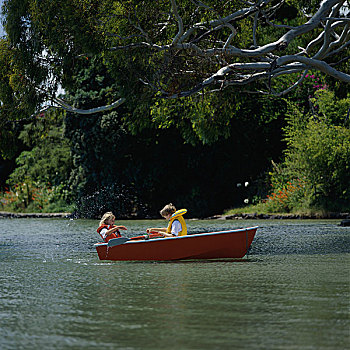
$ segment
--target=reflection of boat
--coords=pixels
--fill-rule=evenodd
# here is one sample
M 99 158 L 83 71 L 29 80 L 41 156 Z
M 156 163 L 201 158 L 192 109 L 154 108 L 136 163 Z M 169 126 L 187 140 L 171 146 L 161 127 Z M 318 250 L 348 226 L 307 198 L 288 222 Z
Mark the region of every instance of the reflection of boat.
M 161 238 L 146 240 L 129 240 L 124 243 L 113 246 L 103 243 L 96 243 L 95 246 L 100 260 L 156 260 L 161 261 L 187 259 L 204 259 L 227 258 L 241 258 L 245 256 L 253 240 L 258 227 L 239 229 L 225 231 L 195 234 L 185 236 L 166 238 Z

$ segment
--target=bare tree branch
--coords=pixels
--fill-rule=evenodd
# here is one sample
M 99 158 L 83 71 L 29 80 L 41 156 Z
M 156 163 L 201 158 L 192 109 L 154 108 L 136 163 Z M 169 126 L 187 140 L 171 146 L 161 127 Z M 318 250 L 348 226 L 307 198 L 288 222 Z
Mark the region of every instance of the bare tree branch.
M 175 17 L 178 23 L 178 32 L 174 38 L 172 43 L 173 45 L 178 43 L 180 39 L 183 34 L 184 30 L 183 22 L 181 17 L 178 12 L 178 8 L 175 0 L 171 0 L 171 7 Z
M 51 100 L 56 104 L 52 107 L 57 107 L 66 110 L 66 111 L 84 115 L 90 115 L 96 113 L 103 112 L 114 109 L 115 108 L 119 106 L 125 102 L 125 98 L 121 98 L 111 104 L 95 108 L 84 110 L 86 109 L 79 109 L 72 106 L 66 103 L 63 99 L 56 97 L 55 97 Z
M 282 75 L 304 71 L 303 76 L 308 69 L 315 69 L 346 83 L 350 83 L 350 77 L 348 73 L 335 70 L 333 62 L 326 62 L 325 59 L 342 52 L 349 46 L 349 19 L 341 14 L 340 9 L 348 4 L 344 1 L 334 0 L 324 0 L 315 14 L 310 16 L 304 24 L 296 27 L 280 26 L 288 31 L 275 41 L 259 46 L 256 36 L 260 16 L 270 25 L 276 26 L 269 20 L 269 16 L 262 9 L 268 5 L 269 1 L 262 1 L 250 2 L 248 7 L 236 11 L 225 17 L 219 17 L 210 21 L 195 23 L 191 26 L 187 25 L 188 29 L 183 32 L 183 23 L 180 19 L 176 8 L 175 16 L 179 25 L 179 30 L 171 45 L 152 45 L 152 49 L 159 51 L 179 50 L 203 58 L 225 57 L 225 60 L 218 61 L 226 64 L 214 72 L 210 73 L 199 83 L 189 90 L 180 91 L 176 93 L 161 93 L 162 97 L 175 98 L 189 96 L 199 92 L 212 85 L 226 86 L 236 84 L 248 84 L 253 81 L 274 79 Z M 231 44 L 232 38 L 235 32 L 232 23 L 246 17 L 252 17 L 252 30 L 253 48 L 239 48 Z M 316 33 L 316 37 L 310 41 L 305 49 L 299 48 L 301 52 L 280 56 L 280 52 L 285 50 L 292 41 L 299 37 L 310 33 Z M 227 40 L 220 45 L 220 41 L 216 41 L 216 46 L 208 47 L 204 41 L 207 36 L 215 31 L 220 30 L 225 27 L 230 27 L 232 31 Z M 300 78 L 292 87 L 274 95 L 280 96 L 286 94 L 302 82 L 303 78 Z M 227 60 L 235 59 L 256 60 L 256 62 L 243 62 L 227 63 Z M 192 39 L 196 32 L 203 30 L 207 30 L 202 34 Z M 276 67 L 271 70 L 271 62 L 276 62 Z M 323 32 L 318 33 L 321 27 Z M 173 6 L 177 4 L 172 0 Z M 335 31 L 342 30 L 339 34 Z

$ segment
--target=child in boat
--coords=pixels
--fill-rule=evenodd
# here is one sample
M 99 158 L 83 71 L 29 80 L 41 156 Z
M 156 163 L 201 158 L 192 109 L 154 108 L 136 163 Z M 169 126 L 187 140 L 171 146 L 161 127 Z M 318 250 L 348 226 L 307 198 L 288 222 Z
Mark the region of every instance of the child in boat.
M 115 217 L 113 213 L 111 212 L 106 212 L 102 217 L 99 224 L 97 231 L 105 242 L 108 242 L 110 239 L 115 238 L 121 237 L 121 235 L 119 231 L 119 229 L 123 230 L 127 230 L 128 229 L 124 226 L 118 226 L 114 225 L 115 221 Z
M 160 212 L 160 215 L 164 218 L 169 221 L 168 228 L 148 228 L 146 233 L 158 233 L 166 237 L 171 237 L 182 236 L 187 235 L 187 226 L 183 216 L 187 211 L 186 209 L 182 209 L 177 211 L 175 207 L 172 203 L 168 203 Z

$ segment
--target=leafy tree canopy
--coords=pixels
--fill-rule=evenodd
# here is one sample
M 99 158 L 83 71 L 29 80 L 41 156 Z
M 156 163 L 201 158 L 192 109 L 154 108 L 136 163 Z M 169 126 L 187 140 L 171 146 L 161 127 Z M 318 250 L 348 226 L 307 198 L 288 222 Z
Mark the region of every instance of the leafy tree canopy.
M 127 98 L 133 111 L 141 101 L 149 101 L 151 96 L 175 97 L 192 95 L 206 88 L 219 91 L 231 85 L 237 86 L 236 92 L 241 92 L 242 84 L 251 83 L 250 91 L 263 91 L 278 95 L 285 94 L 301 82 L 310 68 L 318 69 L 338 79 L 349 81 L 347 68 L 348 36 L 347 5 L 345 1 L 329 0 L 321 2 L 315 1 L 273 1 L 261 0 L 254 2 L 206 0 L 206 2 L 165 0 L 154 2 L 134 0 L 125 1 L 99 0 L 63 0 L 58 2 L 27 0 L 5 0 L 4 5 L 4 22 L 8 34 L 10 49 L 16 51 L 15 60 L 22 78 L 21 84 L 27 87 L 37 98 L 29 98 L 38 108 L 44 101 L 77 112 L 82 112 L 68 105 L 54 94 L 60 84 L 66 89 L 74 85 L 72 72 L 83 62 L 95 56 L 103 57 L 107 68 L 120 85 L 108 101 L 105 110 L 121 104 Z M 292 76 L 293 86 L 281 90 L 274 84 L 281 75 L 305 72 L 301 77 Z M 32 105 L 28 105 L 29 116 L 34 112 Z M 89 113 L 97 111 L 93 108 Z

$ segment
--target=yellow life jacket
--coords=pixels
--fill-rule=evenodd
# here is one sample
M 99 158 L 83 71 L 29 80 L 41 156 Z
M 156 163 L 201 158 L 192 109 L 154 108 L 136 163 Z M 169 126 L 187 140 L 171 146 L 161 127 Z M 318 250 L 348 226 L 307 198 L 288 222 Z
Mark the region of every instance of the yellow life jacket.
M 185 209 L 181 209 L 177 211 L 170 217 L 169 222 L 167 229 L 167 233 L 171 234 L 171 230 L 173 221 L 176 220 L 177 220 L 181 223 L 182 229 L 178 234 L 178 236 L 182 236 L 187 235 L 187 226 L 183 217 L 183 215 L 187 213 L 187 210 Z

